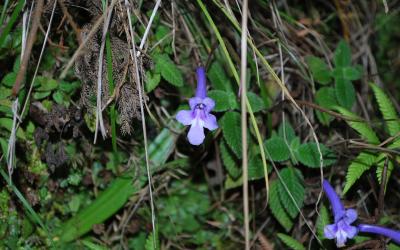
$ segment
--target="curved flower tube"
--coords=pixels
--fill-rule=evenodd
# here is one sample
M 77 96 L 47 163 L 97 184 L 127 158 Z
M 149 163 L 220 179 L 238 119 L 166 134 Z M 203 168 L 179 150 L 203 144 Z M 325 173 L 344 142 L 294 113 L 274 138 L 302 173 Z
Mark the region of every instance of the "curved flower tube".
M 200 145 L 204 140 L 205 136 L 204 131 L 204 127 L 212 131 L 218 128 L 216 117 L 210 113 L 214 107 L 215 103 L 213 99 L 207 97 L 206 84 L 206 77 L 205 70 L 202 66 L 196 69 L 197 77 L 197 87 L 195 96 L 189 99 L 190 110 L 180 110 L 176 116 L 176 119 L 182 124 L 191 126 L 187 137 L 189 141 L 192 145 Z
M 379 226 L 373 225 L 363 224 L 359 224 L 358 227 L 359 232 L 370 233 L 382 235 L 387 237 L 391 239 L 398 244 L 400 244 L 400 231 L 398 231 L 394 230 Z
M 357 214 L 356 210 L 352 209 L 345 209 L 340 199 L 332 187 L 327 180 L 323 180 L 323 188 L 331 204 L 332 210 L 334 217 L 334 224 L 326 225 L 324 229 L 324 236 L 328 239 L 335 239 L 337 247 L 341 247 L 345 245 L 346 241 L 353 238 L 357 235 L 358 231 L 357 227 L 351 225 L 357 218 Z

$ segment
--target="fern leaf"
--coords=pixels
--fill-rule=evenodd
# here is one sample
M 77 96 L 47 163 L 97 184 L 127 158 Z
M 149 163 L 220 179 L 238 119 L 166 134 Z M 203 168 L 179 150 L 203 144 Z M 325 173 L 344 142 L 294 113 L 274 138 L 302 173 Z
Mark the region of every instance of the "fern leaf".
M 270 196 L 269 207 L 272 213 L 277 220 L 284 228 L 286 232 L 290 231 L 293 225 L 293 223 L 291 219 L 287 213 L 286 212 L 280 201 L 278 187 L 279 183 L 278 181 L 274 181 L 270 183 Z
M 389 97 L 385 94 L 383 90 L 376 85 L 372 83 L 370 85 L 373 91 L 383 117 L 385 119 L 388 130 L 390 135 L 393 136 L 400 132 L 400 121 L 397 113 Z
M 352 119 L 352 121 L 346 120 L 346 121 L 350 127 L 351 127 L 359 133 L 363 139 L 372 144 L 379 144 L 379 139 L 376 134 L 374 130 L 366 123 L 362 121 L 361 122 L 362 119 L 360 117 L 344 108 L 338 106 L 334 108 L 338 111 L 338 112 L 347 117 L 351 119 Z M 359 120 L 361 121 L 353 121 L 355 120 Z
M 348 169 L 346 177 L 346 183 L 344 188 L 343 193 L 344 194 L 348 191 L 361 176 L 364 172 L 371 168 L 371 167 L 375 162 L 377 157 L 374 154 L 366 152 L 362 152 L 352 161 Z
M 153 237 L 153 233 L 150 233 L 147 238 L 146 241 L 145 246 L 145 250 L 158 250 L 160 249 L 160 245 L 158 241 L 159 241 L 158 239 L 157 232 L 155 237 Z
M 291 249 L 294 250 L 305 250 L 306 248 L 299 242 L 295 239 L 288 235 L 280 233 L 277 234 L 277 235 L 282 242 Z
M 379 184 L 381 184 L 383 175 L 383 173 L 385 162 L 388 156 L 384 153 L 383 153 L 379 155 L 376 162 L 377 166 L 376 173 Z M 391 175 L 394 165 L 392 161 L 390 159 L 388 162 L 386 184 L 387 186 L 387 183 Z

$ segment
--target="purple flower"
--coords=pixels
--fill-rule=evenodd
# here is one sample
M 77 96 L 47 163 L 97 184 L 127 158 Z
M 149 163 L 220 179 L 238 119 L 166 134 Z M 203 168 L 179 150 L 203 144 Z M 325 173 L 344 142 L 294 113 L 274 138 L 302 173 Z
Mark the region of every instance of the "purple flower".
M 323 185 L 324 190 L 331 204 L 333 215 L 334 213 L 334 224 L 326 225 L 324 229 L 324 236 L 328 239 L 336 239 L 336 246 L 340 247 L 344 246 L 347 240 L 355 237 L 358 232 L 357 227 L 351 225 L 357 218 L 357 214 L 356 210 L 352 209 L 345 209 L 338 196 L 328 181 L 324 180 Z
M 392 239 L 396 243 L 400 244 L 400 231 L 398 231 L 379 226 L 373 225 L 364 224 L 360 224 L 356 227 L 351 225 L 357 218 L 357 212 L 353 209 L 345 209 L 338 196 L 332 187 L 327 180 L 323 180 L 323 188 L 331 204 L 333 215 L 334 213 L 334 224 L 326 225 L 324 229 L 324 236 L 328 239 L 336 239 L 336 243 L 338 247 L 344 246 L 347 240 L 355 237 L 358 232 L 370 233 L 382 235 Z
M 218 128 L 216 117 L 209 112 L 214 108 L 215 104 L 214 100 L 206 96 L 206 76 L 204 67 L 199 67 L 196 72 L 197 74 L 197 87 L 195 97 L 190 98 L 189 102 L 190 110 L 183 110 L 179 111 L 175 118 L 184 125 L 191 125 L 189 132 L 187 136 L 189 141 L 193 145 L 199 145 L 203 142 L 205 137 L 203 128 L 206 128 L 212 131 Z
M 400 244 L 400 231 L 397 231 L 390 229 L 374 225 L 360 224 L 359 223 L 358 228 L 359 232 L 371 233 L 375 234 L 379 234 L 387 237 L 392 239 L 392 240 L 398 244 Z

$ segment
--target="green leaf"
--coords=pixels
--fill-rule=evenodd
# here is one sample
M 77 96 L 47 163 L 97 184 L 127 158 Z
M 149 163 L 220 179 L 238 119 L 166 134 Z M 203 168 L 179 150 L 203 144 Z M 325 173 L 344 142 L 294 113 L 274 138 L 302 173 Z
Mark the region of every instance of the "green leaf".
M 15 83 L 16 77 L 17 74 L 15 72 L 11 72 L 11 73 L 6 74 L 3 78 L 1 82 L 4 86 L 11 87 L 13 87 Z
M 275 136 L 265 141 L 264 145 L 266 150 L 271 157 L 272 162 L 273 161 L 280 162 L 288 160 L 290 156 L 290 151 L 287 144 L 286 143 L 283 138 Z
M 335 89 L 334 89 L 330 87 L 322 87 L 315 93 L 316 102 L 318 105 L 326 109 L 330 109 L 334 106 L 337 106 L 337 102 L 335 94 Z M 318 111 L 316 111 L 316 114 L 319 121 L 324 125 L 328 126 L 333 119 L 334 118 L 326 113 Z
M 240 160 L 242 156 L 241 130 L 240 121 L 240 114 L 236 112 L 227 112 L 220 120 L 220 122 L 223 133 L 224 138 L 228 145 L 236 155 Z
M 145 82 L 146 90 L 147 93 L 151 92 L 154 89 L 159 85 L 161 79 L 161 75 L 157 73 L 153 74 L 152 75 L 150 71 L 147 71 L 146 74 Z
M 173 85 L 177 87 L 182 87 L 183 85 L 183 78 L 182 73 L 171 59 L 165 54 L 159 54 L 155 56 L 155 70 L 158 74 L 159 72 L 163 78 L 168 82 Z
M 361 117 L 360 117 L 344 108 L 338 106 L 333 108 L 343 115 L 351 119 L 353 121 L 347 120 L 346 121 L 350 127 L 351 127 L 359 133 L 363 139 L 372 144 L 379 144 L 380 142 L 374 130 L 366 123 L 362 121 Z
M 52 96 L 55 102 L 59 104 L 63 104 L 64 100 L 63 94 L 59 91 L 55 91 L 57 92 L 54 92 Z
M 36 92 L 33 94 L 33 98 L 36 100 L 40 100 L 45 98 L 51 95 L 51 92 L 49 91 L 47 92 Z
M 294 219 L 298 214 L 303 205 L 305 194 L 305 189 L 303 185 L 304 180 L 299 170 L 291 167 L 288 167 L 281 170 L 280 173 L 282 180 L 279 184 L 278 188 L 279 196 L 282 204 L 285 208 L 286 212 Z M 287 190 L 282 182 L 282 181 L 287 185 Z
M 229 92 L 233 92 L 232 86 L 230 81 L 227 76 L 226 77 L 225 71 L 221 65 L 218 61 L 216 61 L 211 64 L 210 70 L 209 68 L 207 75 L 210 82 L 214 89 L 221 90 Z
M 286 121 L 285 123 L 281 123 L 278 129 L 278 134 L 280 138 L 285 139 L 289 145 L 296 137 L 295 131 L 294 130 L 290 123 Z
M 329 224 L 330 224 L 330 214 L 325 206 L 321 206 L 321 208 L 319 212 L 319 215 L 317 221 L 317 233 L 320 238 L 324 238 L 324 227 Z
M 334 78 L 343 78 L 343 79 L 352 81 L 360 79 L 362 75 L 362 68 L 358 65 L 355 67 L 350 66 L 348 67 L 341 67 L 335 68 L 332 72 L 332 76 L 333 74 Z
M 237 159 L 233 152 L 230 152 L 230 150 L 224 141 L 221 141 L 220 146 L 220 151 L 222 160 L 225 167 L 228 173 L 232 178 L 236 180 L 237 179 L 241 176 L 242 170 L 238 165 L 237 163 Z
M 395 243 L 392 243 L 388 244 L 388 250 L 400 250 L 400 246 Z
M 254 149 L 249 149 L 249 153 L 248 170 L 248 176 L 249 180 L 255 180 L 263 178 L 265 178 L 264 169 L 261 156 L 259 152 L 260 151 L 256 152 L 256 150 L 257 149 L 259 149 L 258 146 Z M 271 168 L 270 168 L 266 171 L 271 170 Z
M 319 168 L 320 166 L 320 155 L 318 151 L 317 144 L 315 143 L 306 143 L 301 145 L 295 153 L 297 160 L 298 160 L 304 165 L 313 168 Z M 328 148 L 324 145 L 320 143 L 320 147 L 323 158 L 323 167 L 329 166 L 335 163 L 336 161 L 336 156 L 333 151 Z
M 57 81 L 54 79 L 42 76 L 37 76 L 39 77 L 36 77 L 34 85 L 36 86 L 40 86 L 36 89 L 36 91 L 43 92 L 49 92 L 58 88 L 59 85 Z
M 0 89 L 0 100 L 2 100 L 10 96 L 12 91 L 11 90 L 11 89 L 1 86 Z
M 313 56 L 306 57 L 306 61 L 311 71 L 314 80 L 323 85 L 325 85 L 331 82 L 331 77 L 329 69 L 326 63 L 321 59 L 317 57 Z
M 389 97 L 385 94 L 383 90 L 376 85 L 372 83 L 370 83 L 370 85 L 373 91 L 383 117 L 385 119 L 386 123 L 390 136 L 394 136 L 398 133 L 400 132 L 400 121 L 397 113 Z
M 160 249 L 160 244 L 158 238 L 156 233 L 156 235 L 154 238 L 153 233 L 150 233 L 147 238 L 146 241 L 145 246 L 145 250 L 156 250 Z
M 254 113 L 262 110 L 266 107 L 264 102 L 259 96 L 254 93 L 250 92 L 248 92 L 247 95 L 248 99 Z
M 335 92 L 338 103 L 342 106 L 348 109 L 352 109 L 351 108 L 355 102 L 355 90 L 353 85 L 350 80 L 347 80 L 343 78 L 335 78 Z
M 381 184 L 383 175 L 383 172 L 386 160 L 386 159 L 391 156 L 386 155 L 386 153 L 382 153 L 377 157 L 376 164 L 377 166 L 376 173 L 379 184 Z M 388 160 L 387 164 L 388 164 L 387 168 L 386 185 L 387 185 L 389 179 L 394 168 L 394 166 L 393 161 L 389 160 Z
M 272 181 L 270 184 L 270 196 L 269 207 L 272 213 L 279 223 L 282 225 L 286 232 L 289 232 L 293 225 L 293 223 L 291 219 L 283 207 L 279 198 L 279 193 L 278 189 L 279 183 L 276 179 L 276 181 Z
M 338 45 L 335 51 L 334 58 L 334 63 L 336 67 L 343 67 L 350 66 L 351 64 L 351 51 L 349 45 L 343 40 L 341 40 Z
M 293 250 L 306 250 L 306 248 L 299 242 L 290 236 L 285 234 L 279 233 L 277 235 L 282 242 L 288 247 Z
M 237 104 L 235 95 L 231 92 L 228 92 L 220 90 L 212 90 L 208 92 L 208 97 L 212 98 L 215 102 L 215 106 L 213 110 L 214 111 L 219 112 L 226 111 L 228 110 L 237 108 Z
M 343 194 L 347 193 L 348 191 L 361 176 L 362 174 L 373 166 L 376 160 L 376 155 L 368 152 L 361 152 L 351 163 L 349 166 L 346 176 L 346 182 L 345 186 L 343 190 Z
M 11 132 L 13 124 L 13 120 L 9 118 L 0 118 L 0 127 L 2 127 Z M 23 140 L 27 140 L 26 139 L 25 133 L 21 127 L 19 127 L 16 134 L 16 137 Z
M 59 90 L 60 90 L 68 94 L 73 94 L 74 91 L 78 89 L 81 85 L 79 81 L 69 82 L 61 81 L 59 85 Z

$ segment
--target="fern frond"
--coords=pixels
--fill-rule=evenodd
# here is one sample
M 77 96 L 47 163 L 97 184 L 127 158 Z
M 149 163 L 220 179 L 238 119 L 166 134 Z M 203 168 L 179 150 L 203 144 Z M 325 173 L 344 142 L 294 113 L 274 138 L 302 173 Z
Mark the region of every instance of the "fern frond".
M 385 162 L 387 158 L 388 157 L 390 157 L 384 153 L 381 153 L 378 157 L 376 161 L 377 166 L 376 173 L 379 184 L 383 183 L 382 182 L 382 178 Z M 394 164 L 393 161 L 389 160 L 388 162 L 386 184 L 387 186 L 387 179 L 388 181 L 390 177 L 393 169 L 394 168 Z
M 348 169 L 346 177 L 346 183 L 343 192 L 344 195 L 361 176 L 364 172 L 371 168 L 374 163 L 376 162 L 377 156 L 371 153 L 365 152 L 361 152 L 351 163 Z
M 350 120 L 346 120 L 346 121 L 350 127 L 351 127 L 359 133 L 363 139 L 372 144 L 379 144 L 379 139 L 376 134 L 375 132 L 367 123 L 363 122 L 361 118 L 357 115 L 346 109 L 342 107 L 337 106 L 333 109 L 335 109 L 340 113 L 345 116 L 351 119 L 351 122 Z
M 280 233 L 277 234 L 277 235 L 282 242 L 291 249 L 296 250 L 305 250 L 306 248 L 299 242 L 295 239 L 288 235 Z
M 400 132 L 400 121 L 397 113 L 390 98 L 385 94 L 383 90 L 376 85 L 372 83 L 370 83 L 370 85 L 373 91 L 383 117 L 385 119 L 388 130 L 390 135 L 393 136 Z

